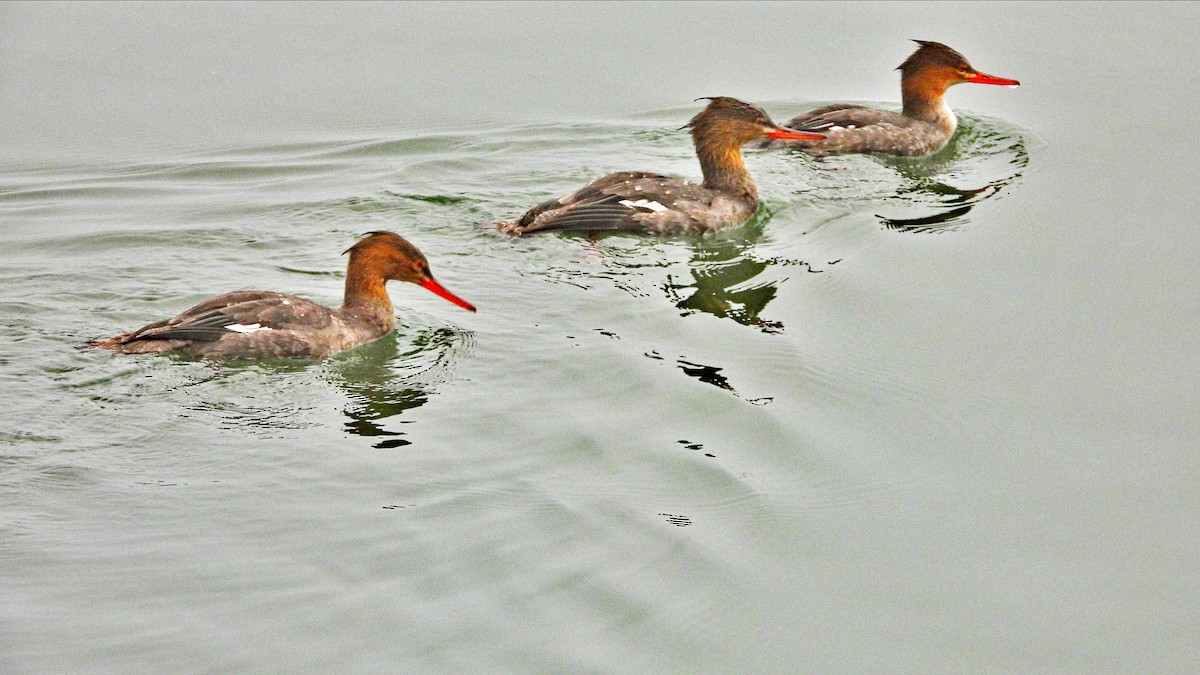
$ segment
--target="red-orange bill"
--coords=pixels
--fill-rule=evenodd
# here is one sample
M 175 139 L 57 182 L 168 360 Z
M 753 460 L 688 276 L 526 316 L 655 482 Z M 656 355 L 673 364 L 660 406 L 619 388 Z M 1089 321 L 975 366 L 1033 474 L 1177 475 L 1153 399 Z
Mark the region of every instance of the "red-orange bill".
M 997 77 L 982 73 L 977 72 L 967 80 L 971 83 L 999 85 L 1003 85 L 1015 87 L 1021 85 L 1018 80 Z
M 451 302 L 472 312 L 477 312 L 476 308 L 471 304 L 455 295 L 439 284 L 436 280 L 430 278 L 423 281 L 419 282 L 420 286 Z
M 776 129 L 767 133 L 765 137 L 774 139 L 795 140 L 823 140 L 825 135 L 816 133 L 802 132 L 782 127 L 777 127 Z

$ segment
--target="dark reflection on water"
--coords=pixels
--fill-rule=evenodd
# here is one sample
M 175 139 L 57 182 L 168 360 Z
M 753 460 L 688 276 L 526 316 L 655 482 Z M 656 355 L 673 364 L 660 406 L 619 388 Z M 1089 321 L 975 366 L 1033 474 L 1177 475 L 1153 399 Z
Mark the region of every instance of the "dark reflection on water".
M 604 245 L 607 240 L 631 241 L 629 234 L 592 235 L 576 232 L 565 232 L 552 235 L 579 241 L 584 255 L 563 264 L 552 264 L 533 272 L 553 282 L 587 290 L 600 280 L 634 297 L 653 297 L 645 282 L 649 279 L 684 316 L 704 313 L 772 334 L 785 332 L 783 321 L 761 316 L 768 304 L 776 297 L 783 278 L 764 273 L 774 268 L 789 267 L 806 274 L 822 274 L 829 267 L 840 263 L 841 259 L 816 263 L 790 256 L 761 257 L 755 253 L 766 222 L 772 215 L 764 209 L 752 222 L 734 229 L 703 236 L 683 236 L 658 239 L 634 239 L 640 243 L 632 248 Z M 686 254 L 687 262 L 663 260 L 678 253 Z
M 701 451 L 706 447 L 701 443 L 696 443 L 686 439 L 681 439 L 676 442 L 687 450 Z M 710 452 L 703 452 L 704 456 L 711 458 L 715 458 L 714 454 Z
M 348 403 L 344 413 L 350 420 L 343 425 L 347 434 L 380 439 L 372 447 L 395 448 L 412 444 L 402 432 L 384 425 L 387 420 L 426 403 L 432 394 L 438 375 L 448 363 L 455 347 L 462 342 L 463 332 L 447 327 L 420 330 L 401 342 L 395 333 L 379 341 L 327 362 L 324 371 L 326 379 L 347 393 Z
M 688 516 L 675 514 L 663 513 L 659 513 L 658 515 L 666 517 L 667 522 L 678 527 L 686 527 L 691 525 L 692 521 Z
M 402 324 L 398 330 L 378 341 L 326 359 L 198 360 L 174 354 L 118 357 L 91 349 L 72 349 L 69 355 L 84 365 L 57 368 L 57 387 L 85 399 L 96 413 L 117 414 L 158 402 L 180 417 L 196 419 L 212 427 L 271 438 L 326 425 L 326 419 L 321 413 L 331 384 L 345 401 L 346 433 L 376 439 L 375 448 L 393 448 L 412 443 L 387 420 L 426 403 L 446 376 L 451 362 L 471 340 L 471 334 L 447 327 L 417 329 Z M 0 444 L 12 439 L 57 442 L 57 438 L 0 428 Z
M 881 222 L 890 229 L 908 232 L 932 232 L 952 229 L 964 222 L 964 218 L 976 205 L 999 194 L 1008 186 L 1020 179 L 1030 159 L 1023 140 L 1004 135 L 985 127 L 976 127 L 965 131 L 943 150 L 922 163 L 900 158 L 880 158 L 881 163 L 893 167 L 908 183 L 896 191 L 896 196 L 933 209 L 934 213 L 913 217 L 892 217 L 876 214 Z M 964 187 L 955 186 L 951 181 L 968 185 Z
M 684 373 L 703 382 L 734 393 L 736 392 L 725 376 L 720 373 L 723 368 L 691 362 L 678 358 L 677 363 Z
M 681 357 L 675 359 L 675 363 L 685 374 L 702 382 L 726 391 L 753 405 L 765 405 L 773 400 L 773 397 L 745 398 L 737 391 L 726 376 L 721 373 L 725 368 L 700 363 Z M 665 361 L 664 357 L 657 351 L 648 351 L 643 354 L 648 358 L 659 361 Z
M 781 332 L 784 327 L 781 322 L 763 318 L 759 315 L 777 294 L 777 289 L 774 281 L 751 285 L 746 285 L 770 266 L 768 261 L 758 260 L 751 255 L 753 241 L 725 239 L 700 242 L 694 246 L 688 268 L 692 278 L 690 282 L 677 281 L 675 274 L 669 274 L 664 289 L 669 300 L 682 310 L 684 316 L 697 312 L 704 312 L 718 317 L 731 319 L 740 324 L 757 328 L 765 332 Z
M 563 233 L 556 236 L 576 238 L 588 249 L 588 258 L 600 266 L 586 265 L 574 260 L 572 265 L 551 265 L 544 271 L 548 279 L 583 289 L 589 288 L 593 280 L 603 280 L 635 297 L 651 297 L 639 282 L 651 271 L 666 270 L 666 279 L 659 284 L 669 301 L 682 311 L 681 316 L 702 312 L 770 333 L 783 332 L 783 322 L 760 317 L 761 313 L 776 295 L 778 280 L 759 279 L 757 283 L 750 283 L 774 265 L 802 265 L 810 272 L 818 272 L 802 260 L 760 259 L 753 252 L 769 213 L 763 212 L 756 220 L 733 231 L 704 236 L 670 238 L 665 240 L 672 247 L 684 242 L 689 259 L 686 266 L 689 279 L 676 272 L 680 265 L 661 261 L 662 252 L 603 247 L 602 242 L 610 238 L 629 238 L 623 234 L 588 235 L 583 233 Z
M 931 233 L 951 231 L 966 223 L 968 215 L 976 206 L 1003 193 L 1021 179 L 1029 163 L 1027 143 L 1019 129 L 1001 121 L 960 114 L 960 130 L 947 146 L 932 156 L 913 158 L 882 155 L 813 157 L 794 152 L 813 167 L 810 187 L 799 191 L 826 202 L 877 203 L 876 216 L 887 229 L 913 233 Z M 886 173 L 871 171 L 867 158 Z
M 762 317 L 762 313 L 777 294 L 781 279 L 757 278 L 773 266 L 798 266 L 807 273 L 822 273 L 805 260 L 785 258 L 759 258 L 754 254 L 764 219 L 744 227 L 740 237 L 714 237 L 696 240 L 692 245 L 688 269 L 691 279 L 686 281 L 669 272 L 663 289 L 668 299 L 687 316 L 696 312 L 703 312 L 769 333 L 782 333 L 785 327 L 781 321 Z

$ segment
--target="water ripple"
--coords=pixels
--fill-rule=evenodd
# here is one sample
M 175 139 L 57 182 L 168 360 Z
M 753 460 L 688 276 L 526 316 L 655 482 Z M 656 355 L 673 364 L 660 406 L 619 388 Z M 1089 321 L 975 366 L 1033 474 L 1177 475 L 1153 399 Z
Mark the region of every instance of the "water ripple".
M 946 147 L 931 156 L 917 158 L 851 154 L 816 157 L 798 151 L 789 153 L 806 169 L 807 184 L 796 189 L 795 194 L 826 204 L 839 204 L 852 210 L 873 209 L 881 213 L 876 216 L 887 229 L 917 233 L 935 233 L 955 230 L 968 222 L 971 210 L 987 200 L 1001 197 L 1020 181 L 1030 162 L 1029 147 L 1038 143 L 1032 134 L 1008 122 L 969 113 L 959 113 L 959 130 Z

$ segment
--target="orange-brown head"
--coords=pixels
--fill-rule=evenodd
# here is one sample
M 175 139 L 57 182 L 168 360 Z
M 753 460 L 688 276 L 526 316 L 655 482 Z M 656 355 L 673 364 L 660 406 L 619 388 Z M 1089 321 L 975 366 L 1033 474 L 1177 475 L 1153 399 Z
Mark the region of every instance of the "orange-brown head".
M 741 146 L 747 142 L 764 138 L 807 140 L 819 140 L 824 138 L 823 134 L 796 131 L 778 126 L 761 108 L 731 97 L 705 97 L 710 103 L 683 127 L 690 129 L 704 178 L 703 186 L 712 189 L 732 189 L 746 194 L 750 199 L 757 199 L 757 192 L 742 159 Z
M 919 82 L 931 89 L 935 88 L 943 92 L 950 86 L 964 82 L 1016 86 L 1020 84 L 1017 80 L 996 77 L 982 73 L 973 68 L 964 56 L 955 50 L 938 42 L 919 40 L 913 40 L 921 46 L 914 52 L 896 69 L 902 72 L 902 83 Z
M 806 140 L 820 140 L 824 138 L 823 134 L 796 131 L 779 126 L 759 107 L 731 97 L 705 97 L 695 100 L 708 100 L 709 104 L 689 121 L 683 128 L 690 128 L 696 147 L 717 141 L 724 145 L 738 147 L 747 142 L 763 138 Z
M 423 287 L 451 302 L 472 312 L 477 311 L 474 306 L 450 292 L 438 283 L 431 274 L 428 261 L 418 249 L 404 238 L 392 232 L 384 231 L 369 232 L 345 252 L 350 254 L 346 282 L 346 300 L 348 305 L 353 297 L 386 296 L 383 286 L 387 280 L 398 280 L 413 283 Z
M 948 88 L 959 83 L 969 83 L 1019 86 L 1019 81 L 987 75 L 974 69 L 962 54 L 943 44 L 931 41 L 913 40 L 921 46 L 896 69 L 901 71 L 901 83 L 904 114 L 910 117 L 932 121 L 944 115 L 942 98 Z

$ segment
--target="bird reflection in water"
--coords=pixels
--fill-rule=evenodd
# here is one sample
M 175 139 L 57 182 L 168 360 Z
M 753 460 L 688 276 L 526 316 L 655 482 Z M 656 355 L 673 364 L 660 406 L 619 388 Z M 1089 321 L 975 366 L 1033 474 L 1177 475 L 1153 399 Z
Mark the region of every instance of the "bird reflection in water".
M 1021 179 L 1030 159 L 1024 134 L 1018 129 L 999 121 L 970 116 L 960 116 L 960 130 L 948 145 L 933 155 L 922 157 L 899 157 L 887 155 L 841 155 L 815 156 L 795 152 L 794 159 L 810 167 L 803 186 L 796 191 L 815 203 L 844 204 L 854 209 L 871 209 L 886 228 L 907 233 L 933 233 L 951 231 L 968 222 L 969 213 L 981 203 L 1004 194 Z
M 439 377 L 453 360 L 458 347 L 463 343 L 465 334 L 452 328 L 444 327 L 419 331 L 400 340 L 395 333 L 383 339 L 326 362 L 325 378 L 345 392 L 348 400 L 344 414 L 350 419 L 343 425 L 347 434 L 379 439 L 372 446 L 378 448 L 395 448 L 412 444 L 402 431 L 395 430 L 393 418 L 408 410 L 419 407 L 427 402 Z
M 930 158 L 919 159 L 886 157 L 876 157 L 879 162 L 896 170 L 905 182 L 894 194 L 915 207 L 916 214 L 904 217 L 876 214 L 882 224 L 889 229 L 905 232 L 926 233 L 953 230 L 965 222 L 967 214 L 977 205 L 998 195 L 1021 178 L 1029 162 L 1029 156 L 1023 140 L 999 135 L 995 132 L 977 128 L 967 130 L 944 149 Z M 973 185 L 977 187 L 960 187 L 952 183 Z
M 776 295 L 778 280 L 759 280 L 758 284 L 751 281 L 778 261 L 757 259 L 752 255 L 753 241 L 729 239 L 711 239 L 698 243 L 693 247 L 688 269 L 692 278 L 689 283 L 681 280 L 674 274 L 668 274 L 664 289 L 669 300 L 682 310 L 684 316 L 701 311 L 770 333 L 783 332 L 784 326 L 781 322 L 761 317 L 761 313 Z

